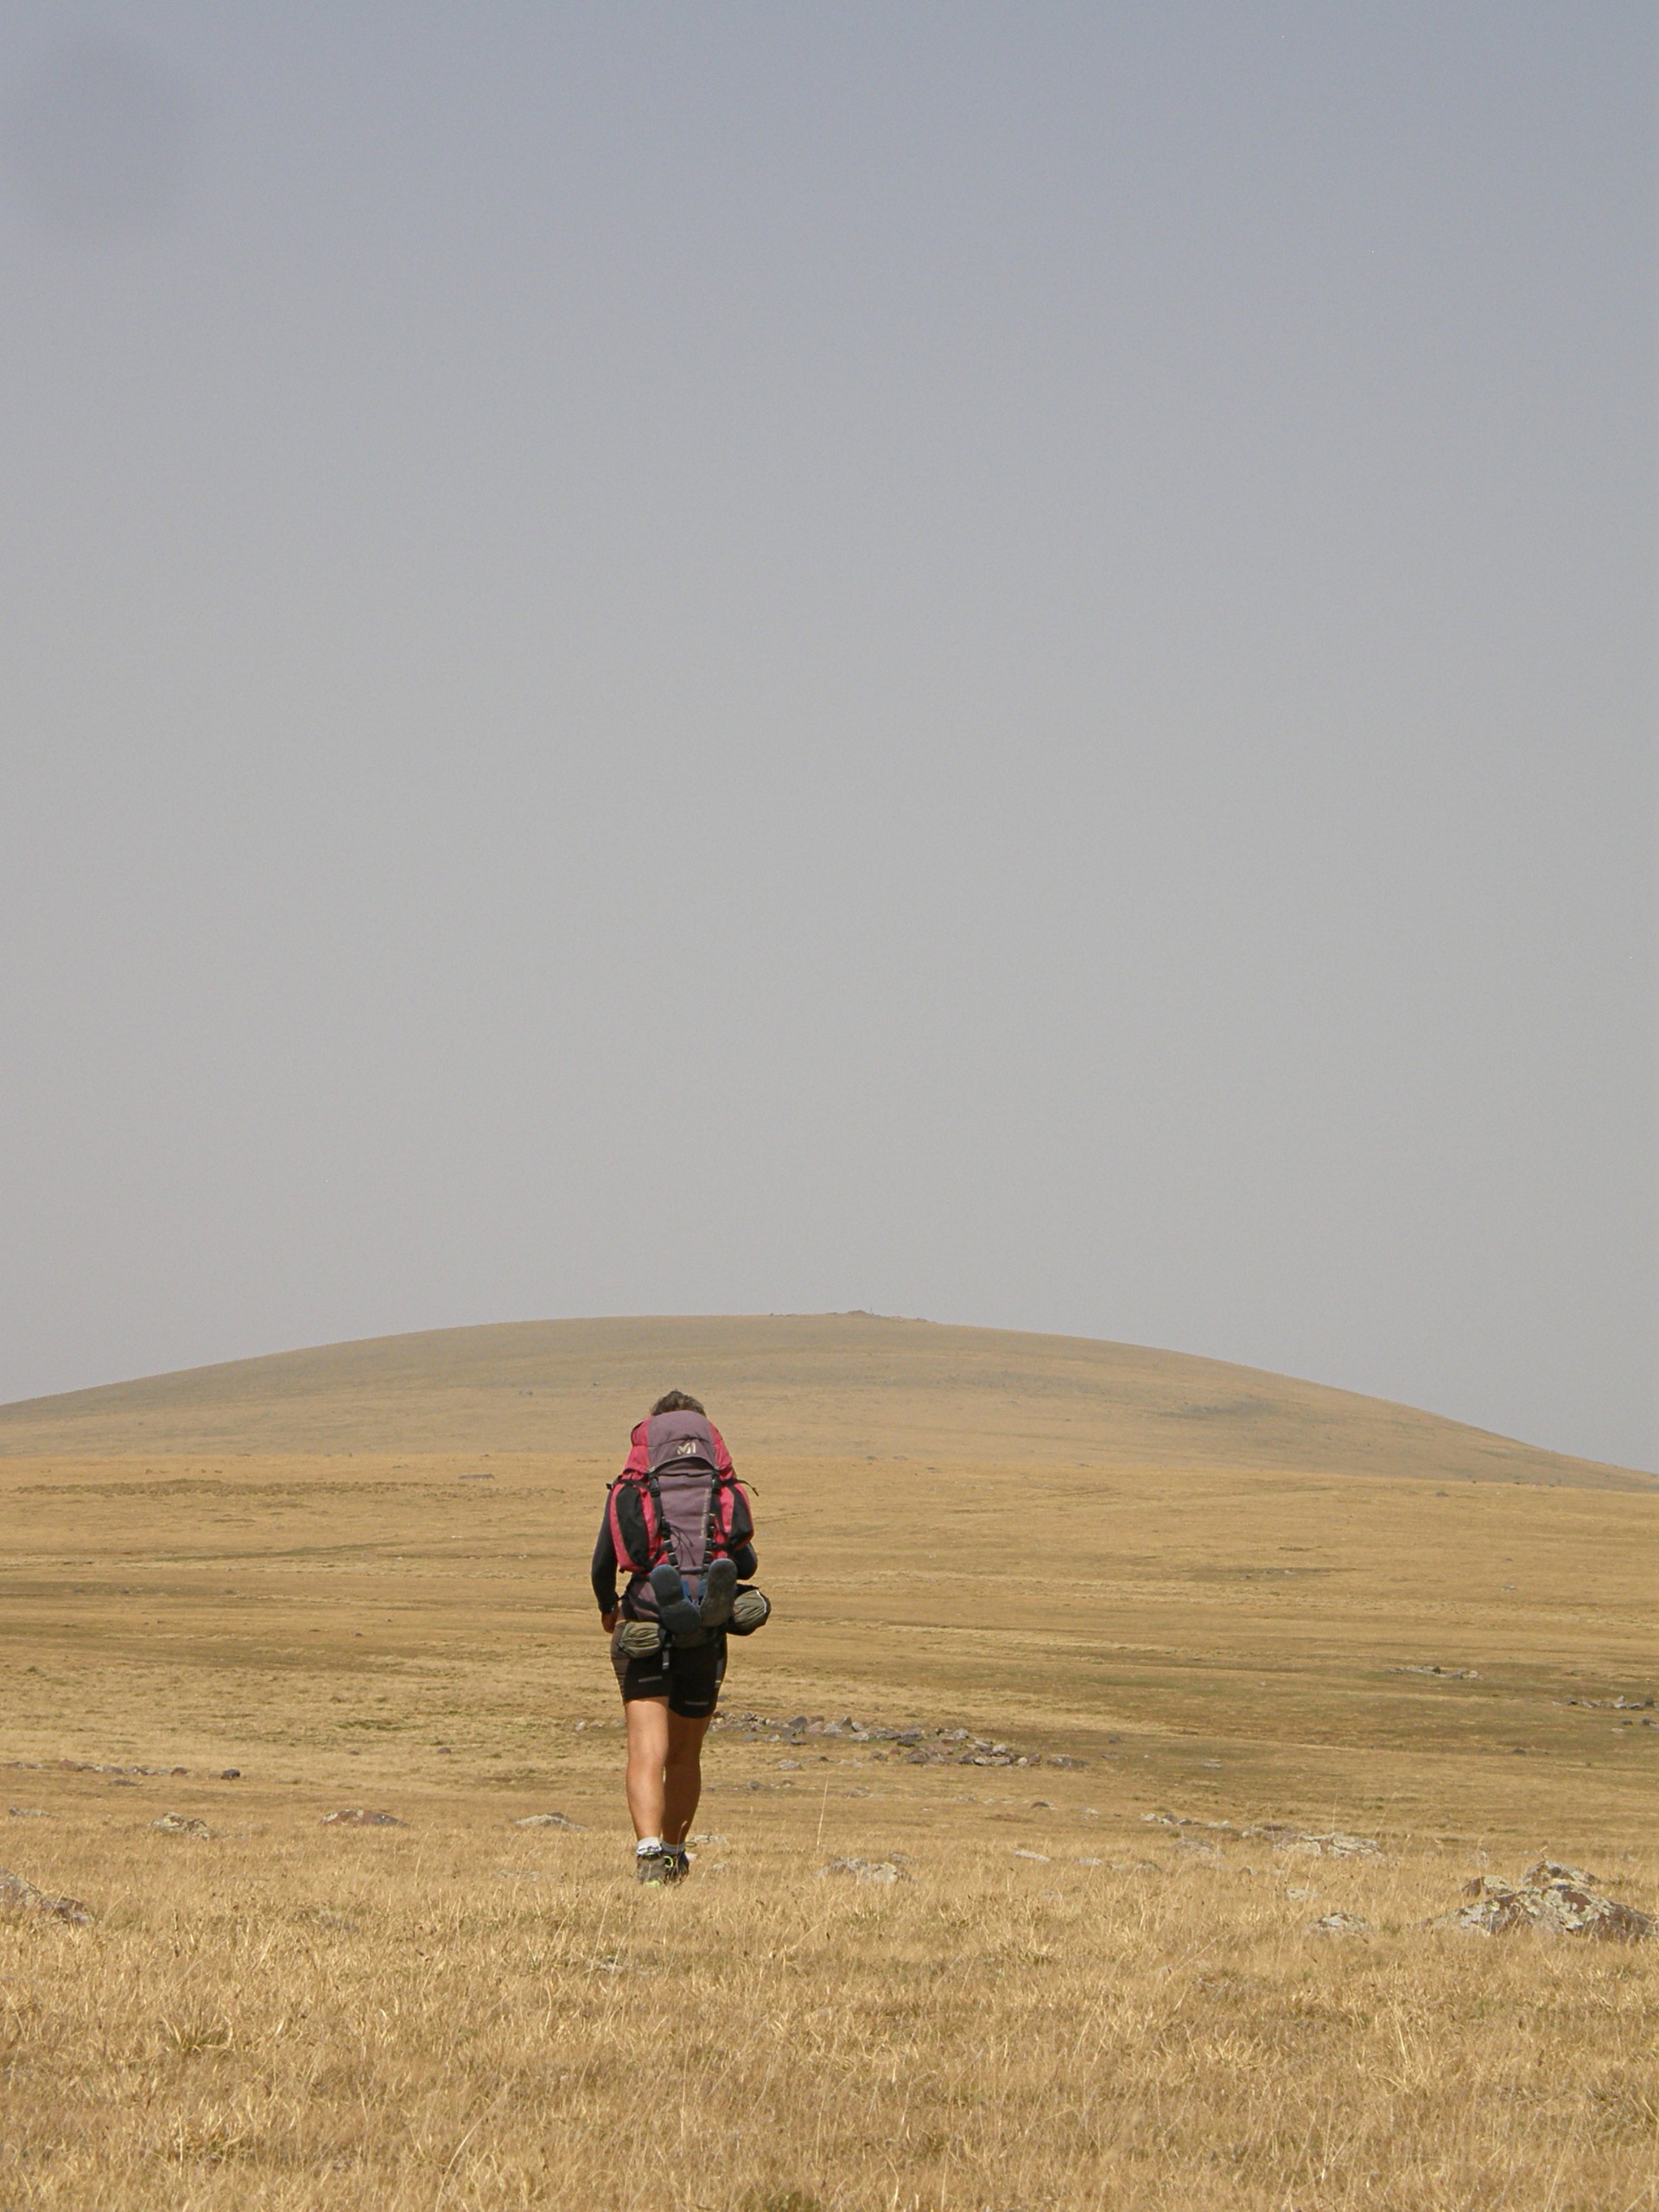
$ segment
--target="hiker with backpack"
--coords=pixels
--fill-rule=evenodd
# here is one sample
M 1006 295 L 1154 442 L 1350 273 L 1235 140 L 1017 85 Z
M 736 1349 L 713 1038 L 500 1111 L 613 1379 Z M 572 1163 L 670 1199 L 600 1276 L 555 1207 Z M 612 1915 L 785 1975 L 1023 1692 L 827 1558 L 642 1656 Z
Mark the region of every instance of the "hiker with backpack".
M 769 1602 L 749 1581 L 756 1570 L 752 1511 L 726 1446 L 699 1401 L 677 1389 L 661 1397 L 632 1433 L 629 1459 L 611 1487 L 592 1563 L 592 1583 L 624 1704 L 626 1739 L 626 1799 L 635 1833 L 637 1878 L 649 1884 L 679 1881 L 690 1872 L 684 1841 L 701 1795 L 701 1747 L 724 1679 L 728 1634 L 752 1634 L 770 1614 Z M 618 1573 L 628 1578 L 619 1599 Z

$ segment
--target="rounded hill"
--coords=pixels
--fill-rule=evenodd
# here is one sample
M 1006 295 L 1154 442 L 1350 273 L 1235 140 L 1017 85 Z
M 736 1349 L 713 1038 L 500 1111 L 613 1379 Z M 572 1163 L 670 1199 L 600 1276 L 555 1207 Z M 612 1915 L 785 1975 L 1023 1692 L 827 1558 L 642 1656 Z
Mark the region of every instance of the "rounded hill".
M 634 1418 L 661 1389 L 683 1386 L 706 1398 L 746 1453 L 1085 1465 L 1189 1465 L 1645 1488 L 1650 1478 L 1540 1449 L 1399 1404 L 1196 1356 L 1083 1338 L 944 1325 L 858 1313 L 802 1316 L 636 1318 L 505 1323 L 367 1339 L 209 1366 L 0 1407 L 0 1455 L 126 1456 L 134 1452 L 557 1452 L 613 1455 L 621 1417 Z

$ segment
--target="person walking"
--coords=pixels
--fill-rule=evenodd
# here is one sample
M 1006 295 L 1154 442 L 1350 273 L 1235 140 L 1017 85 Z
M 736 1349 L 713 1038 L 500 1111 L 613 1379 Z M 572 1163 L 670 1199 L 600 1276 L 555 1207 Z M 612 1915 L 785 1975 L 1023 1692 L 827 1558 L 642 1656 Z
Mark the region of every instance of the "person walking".
M 635 1835 L 637 1878 L 649 1884 L 677 1882 L 690 1872 L 685 1841 L 700 1799 L 702 1742 L 716 1707 L 726 1667 L 728 1634 L 751 1634 L 770 1614 L 768 1600 L 748 1582 L 757 1570 L 752 1510 L 726 1447 L 699 1400 L 674 1389 L 660 1398 L 632 1433 L 628 1460 L 611 1487 L 592 1561 L 592 1584 L 624 1706 L 626 1745 L 626 1793 Z M 627 1576 L 619 1599 L 618 1574 Z

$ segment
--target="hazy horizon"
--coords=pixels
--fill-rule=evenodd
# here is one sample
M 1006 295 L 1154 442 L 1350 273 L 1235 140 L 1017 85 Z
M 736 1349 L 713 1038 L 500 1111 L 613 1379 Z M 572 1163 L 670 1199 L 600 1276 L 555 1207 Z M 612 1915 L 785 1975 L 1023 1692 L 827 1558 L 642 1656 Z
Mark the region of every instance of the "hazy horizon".
M 863 1309 L 1192 1351 L 1389 1398 L 1582 1457 L 1659 1471 L 1659 787 L 1655 744 L 1656 19 L 1649 8 L 957 7 L 253 7 L 95 3 L 0 9 L 4 866 L 0 871 L 0 1401 L 343 1339 L 531 1317 Z

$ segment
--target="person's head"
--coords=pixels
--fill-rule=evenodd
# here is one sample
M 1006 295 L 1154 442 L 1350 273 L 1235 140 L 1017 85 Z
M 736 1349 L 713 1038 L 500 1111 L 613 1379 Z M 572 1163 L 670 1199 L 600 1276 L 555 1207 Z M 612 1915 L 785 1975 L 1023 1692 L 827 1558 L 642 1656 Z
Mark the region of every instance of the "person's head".
M 683 1391 L 673 1389 L 664 1395 L 651 1408 L 651 1417 L 678 1412 L 690 1412 L 706 1417 L 706 1408 L 697 1399 Z

